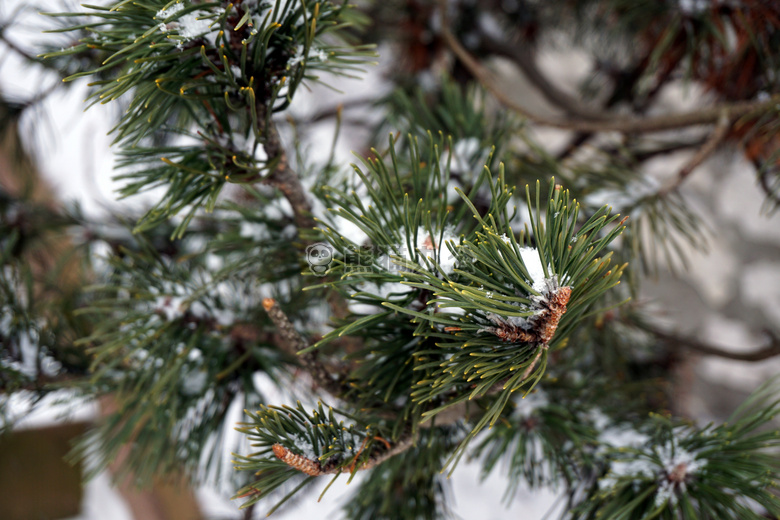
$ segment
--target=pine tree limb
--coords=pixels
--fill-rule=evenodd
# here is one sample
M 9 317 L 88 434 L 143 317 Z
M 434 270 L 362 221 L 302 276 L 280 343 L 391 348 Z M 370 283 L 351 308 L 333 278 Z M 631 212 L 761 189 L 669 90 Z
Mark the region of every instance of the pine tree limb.
M 361 466 L 361 469 L 370 469 L 379 465 L 396 455 L 400 454 L 413 446 L 415 442 L 415 436 L 410 434 L 400 439 L 386 451 L 378 455 L 371 458 Z
M 603 120 L 565 119 L 551 118 L 534 114 L 513 99 L 499 88 L 493 75 L 484 67 L 477 60 L 469 51 L 464 48 L 445 24 L 441 31 L 441 36 L 448 46 L 474 76 L 500 103 L 524 117 L 537 124 L 568 130 L 591 132 L 651 133 L 699 125 L 716 124 L 724 112 L 728 119 L 732 120 L 742 117 L 754 116 L 774 109 L 780 100 L 780 96 L 774 96 L 767 100 L 732 103 L 680 113 L 644 118 L 618 116 L 610 117 Z
M 305 190 L 296 172 L 290 167 L 288 158 L 281 141 L 278 130 L 272 118 L 266 119 L 263 113 L 266 109 L 262 108 L 258 110 L 258 121 L 265 121 L 264 130 L 265 139 L 263 147 L 269 160 L 278 160 L 275 170 L 265 179 L 265 183 L 275 187 L 280 190 L 292 207 L 294 216 L 294 221 L 299 231 L 313 229 L 316 225 L 312 215 L 312 208 Z M 334 316 L 341 318 L 348 314 L 348 306 L 342 297 L 332 290 L 327 299 L 329 305 Z
M 252 519 L 254 515 L 254 511 L 256 507 L 256 503 L 253 503 L 246 508 L 244 509 L 243 520 L 252 520 Z

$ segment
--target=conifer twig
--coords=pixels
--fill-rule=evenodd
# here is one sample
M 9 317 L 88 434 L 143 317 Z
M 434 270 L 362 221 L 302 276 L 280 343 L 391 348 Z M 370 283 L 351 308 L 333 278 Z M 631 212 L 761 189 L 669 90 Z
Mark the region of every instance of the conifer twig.
M 278 160 L 275 170 L 265 179 L 266 183 L 279 189 L 290 204 L 293 210 L 295 223 L 299 231 L 304 229 L 309 230 L 313 229 L 316 225 L 312 215 L 312 208 L 304 188 L 297 173 L 290 167 L 287 155 L 284 149 L 277 129 L 273 119 L 269 118 L 264 127 L 265 140 L 263 146 L 269 160 Z M 328 297 L 328 302 L 334 317 L 345 317 L 348 313 L 347 305 L 343 298 L 332 290 Z M 264 121 L 263 109 L 259 109 L 258 117 L 259 121 Z
M 490 318 L 497 327 L 487 327 L 483 330 L 494 334 L 504 341 L 532 343 L 537 343 L 537 353 L 522 375 L 521 381 L 525 381 L 533 371 L 543 354 L 549 347 L 549 343 L 555 334 L 559 322 L 562 316 L 566 311 L 571 294 L 571 287 L 565 286 L 552 289 L 544 293 L 544 298 L 540 300 L 541 310 L 534 317 L 532 329 L 527 330 L 505 321 L 496 315 Z
M 354 464 L 339 467 L 337 463 L 329 461 L 323 465 L 318 459 L 311 459 L 294 453 L 280 444 L 274 444 L 272 448 L 274 455 L 291 467 L 311 476 L 320 476 L 329 474 L 350 473 L 355 469 Z M 392 457 L 405 451 L 414 445 L 415 435 L 410 434 L 403 437 L 392 445 L 383 439 L 379 438 L 389 449 L 374 455 L 356 468 L 359 470 L 367 470 L 376 467 Z M 355 460 L 360 454 L 362 449 L 355 456 Z
M 316 226 L 312 216 L 312 208 L 299 177 L 290 167 L 287 155 L 282 145 L 278 130 L 272 118 L 268 118 L 263 130 L 265 138 L 263 145 L 264 150 L 269 160 L 277 160 L 278 162 L 273 172 L 265 179 L 266 183 L 279 189 L 288 201 L 293 209 L 295 225 L 300 229 L 311 229 Z M 258 119 L 264 122 L 263 114 L 258 114 Z
M 617 116 L 595 120 L 577 119 L 573 118 L 565 119 L 552 118 L 532 113 L 513 99 L 499 88 L 494 77 L 469 51 L 464 48 L 445 24 L 440 31 L 443 40 L 469 71 L 501 104 L 533 122 L 541 125 L 584 132 L 650 133 L 682 128 L 697 125 L 707 125 L 717 123 L 724 113 L 728 119 L 732 120 L 742 117 L 756 115 L 773 109 L 780 101 L 780 96 L 775 96 L 763 101 L 750 101 L 727 104 L 680 113 L 670 114 L 652 117 L 633 117 Z
M 341 381 L 337 373 L 330 371 L 320 362 L 316 353 L 297 354 L 309 346 L 305 339 L 299 334 L 292 323 L 274 299 L 265 297 L 261 303 L 276 327 L 280 345 L 290 354 L 297 357 L 306 371 L 310 374 L 313 380 L 318 386 L 335 395 L 339 395 L 343 389 Z

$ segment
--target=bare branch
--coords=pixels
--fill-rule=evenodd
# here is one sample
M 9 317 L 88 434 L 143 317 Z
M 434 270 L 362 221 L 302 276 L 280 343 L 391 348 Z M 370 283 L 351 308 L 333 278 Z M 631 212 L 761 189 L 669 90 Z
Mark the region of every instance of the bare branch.
M 551 103 L 564 111 L 567 115 L 586 120 L 604 120 L 609 118 L 608 114 L 584 106 L 581 100 L 576 99 L 560 89 L 548 80 L 538 68 L 532 54 L 527 46 L 518 44 L 511 45 L 507 42 L 497 40 L 482 32 L 480 36 L 483 50 L 510 59 L 519 67 L 525 76 L 537 89 L 540 94 Z
M 337 372 L 327 369 L 320 361 L 316 353 L 299 354 L 299 352 L 309 347 L 308 343 L 299 333 L 275 300 L 271 298 L 264 298 L 262 304 L 277 329 L 280 346 L 287 350 L 290 355 L 297 356 L 305 370 L 309 373 L 316 384 L 334 395 L 339 395 L 344 390 L 340 376 L 335 379 L 334 375 L 339 376 Z
M 310 123 L 314 123 L 339 116 L 343 111 L 355 108 L 368 107 L 376 105 L 377 101 L 376 97 L 365 97 L 363 98 L 357 98 L 343 101 L 334 106 L 324 108 L 314 113 L 310 116 L 303 119 Z
M 519 104 L 499 88 L 491 72 L 481 65 L 472 54 L 467 51 L 445 24 L 440 35 L 464 65 L 484 87 L 493 94 L 500 103 L 537 124 L 569 130 L 585 132 L 607 132 L 612 131 L 626 133 L 649 133 L 675 129 L 697 125 L 707 125 L 716 123 L 724 114 L 729 120 L 756 115 L 772 110 L 780 101 L 780 96 L 774 96 L 767 100 L 756 102 L 741 102 L 680 113 L 651 117 L 614 116 L 603 120 L 565 119 L 551 118 L 534 114 Z
M 717 125 L 707 139 L 697 151 L 690 159 L 680 170 L 677 175 L 675 180 L 658 192 L 659 196 L 664 196 L 676 189 L 683 183 L 685 179 L 713 153 L 714 153 L 720 143 L 724 140 L 732 126 L 732 122 L 724 111 L 718 121 Z
M 246 520 L 252 520 L 254 513 L 256 503 L 253 503 L 245 509 L 244 510 L 243 519 Z
M 769 332 L 767 332 L 770 337 L 770 343 L 766 346 L 752 352 L 744 353 L 727 351 L 720 348 L 702 342 L 694 338 L 683 337 L 672 334 L 647 325 L 641 325 L 641 328 L 651 333 L 661 340 L 668 344 L 685 348 L 703 354 L 739 361 L 752 362 L 756 362 L 780 355 L 780 338 Z
M 264 125 L 265 142 L 264 140 L 263 147 L 269 160 L 278 160 L 275 170 L 263 181 L 280 190 L 292 207 L 294 215 L 294 221 L 299 231 L 312 229 L 317 225 L 312 215 L 312 207 L 309 201 L 308 196 L 296 172 L 290 167 L 288 159 L 275 124 L 271 117 Z M 339 294 L 331 290 L 328 297 L 328 302 L 334 317 L 345 317 L 348 313 L 348 305 Z M 258 117 L 260 121 L 265 121 L 264 110 L 262 106 L 258 111 Z
M 282 145 L 278 131 L 273 120 L 269 118 L 263 129 L 265 137 L 263 148 L 269 160 L 278 160 L 276 168 L 265 180 L 265 182 L 279 189 L 288 201 L 293 209 L 295 224 L 300 229 L 312 229 L 315 225 L 312 215 L 312 208 L 305 191 L 296 172 L 290 167 L 287 155 Z M 260 117 L 261 122 L 265 117 Z
M 770 214 L 780 206 L 780 190 L 778 190 L 777 181 L 774 181 L 774 187 L 769 176 L 776 175 L 773 169 L 764 167 L 760 164 L 756 164 L 756 168 L 759 172 L 759 183 L 761 188 L 767 197 L 767 205 L 770 209 Z

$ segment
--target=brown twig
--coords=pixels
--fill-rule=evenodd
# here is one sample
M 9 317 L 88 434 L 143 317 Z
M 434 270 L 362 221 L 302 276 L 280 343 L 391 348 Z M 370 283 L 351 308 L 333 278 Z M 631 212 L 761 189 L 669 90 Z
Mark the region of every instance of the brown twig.
M 296 226 L 300 229 L 311 229 L 315 227 L 315 223 L 312 217 L 312 208 L 299 177 L 290 167 L 287 155 L 282 145 L 278 130 L 272 118 L 268 118 L 264 125 L 263 132 L 265 139 L 263 145 L 264 150 L 269 160 L 276 160 L 277 164 L 273 172 L 265 178 L 264 182 L 275 187 L 281 191 L 292 207 Z M 258 110 L 259 121 L 265 121 L 264 110 Z
M 770 336 L 770 343 L 766 346 L 752 352 L 743 353 L 728 351 L 702 342 L 694 338 L 683 337 L 672 334 L 647 325 L 640 325 L 642 329 L 653 334 L 659 339 L 671 345 L 679 346 L 699 353 L 738 361 L 751 362 L 756 362 L 780 355 L 780 338 L 769 332 L 766 333 Z
M 263 147 L 269 160 L 276 160 L 277 164 L 274 171 L 264 179 L 264 182 L 279 189 L 292 207 L 294 221 L 299 231 L 312 229 L 317 225 L 312 215 L 312 208 L 305 190 L 296 172 L 290 167 L 287 155 L 282 144 L 278 130 L 272 118 L 265 119 L 265 108 L 261 106 L 258 110 L 258 120 L 263 121 L 265 138 Z M 331 290 L 327 300 L 333 315 L 337 317 L 345 317 L 348 313 L 348 306 L 345 300 L 335 291 Z
M 252 520 L 253 514 L 254 516 L 254 511 L 256 504 L 257 503 L 253 503 L 244 510 L 243 520 Z
M 335 395 L 341 394 L 344 389 L 340 378 L 333 379 L 333 375 L 339 375 L 332 370 L 328 370 L 320 361 L 316 353 L 298 354 L 303 350 L 309 347 L 308 343 L 299 333 L 275 300 L 271 298 L 264 298 L 262 304 L 275 326 L 282 346 L 290 355 L 297 356 L 303 367 L 311 376 L 313 380 L 318 386 Z
M 355 469 L 355 464 L 367 441 L 367 437 L 362 448 L 355 454 L 353 464 L 339 467 L 332 462 L 323 464 L 318 459 L 310 459 L 301 455 L 295 454 L 280 444 L 274 444 L 272 448 L 274 455 L 291 467 L 311 476 L 318 476 L 343 473 L 352 473 Z M 372 456 L 356 469 L 360 470 L 367 470 L 376 467 L 392 457 L 405 451 L 414 445 L 415 435 L 410 434 L 399 439 L 396 443 L 391 445 L 383 439 L 379 439 L 389 448 Z
M 637 164 L 643 163 L 650 159 L 665 155 L 673 154 L 677 152 L 700 147 L 704 145 L 706 139 L 701 138 L 689 141 L 679 141 L 660 144 L 656 147 L 651 149 L 637 150 L 632 153 L 631 159 Z M 622 149 L 619 145 L 602 148 L 604 153 L 615 156 L 622 152 Z
M 718 146 L 726 137 L 732 125 L 732 121 L 728 117 L 726 112 L 723 112 L 711 134 L 697 151 L 685 164 L 679 171 L 675 179 L 665 187 L 660 190 L 658 196 L 664 196 L 676 189 L 683 183 L 685 179 L 713 153 L 714 153 Z
M 780 190 L 778 190 L 776 181 L 774 186 L 771 185 L 770 175 L 774 175 L 775 174 L 771 168 L 765 168 L 760 164 L 756 164 L 756 168 L 759 172 L 759 185 L 767 197 L 767 207 L 771 207 L 773 204 L 775 207 L 780 207 Z M 774 209 L 770 210 L 774 212 Z
M 663 87 L 672 76 L 673 72 L 683 57 L 679 56 L 667 62 L 656 75 L 656 83 L 639 103 L 632 94 L 636 86 L 645 75 L 648 68 L 653 61 L 653 53 L 651 49 L 636 65 L 625 71 L 611 74 L 614 78 L 614 82 L 611 93 L 602 107 L 602 111 L 607 111 L 622 101 L 630 102 L 635 114 L 644 112 L 658 95 Z M 588 142 L 595 133 L 589 132 L 577 132 L 566 147 L 555 157 L 560 161 L 570 156 L 581 146 Z M 642 162 L 638 156 L 637 160 Z
M 762 113 L 772 109 L 780 102 L 780 96 L 774 96 L 767 100 L 756 102 L 752 101 L 727 104 L 680 113 L 651 117 L 614 116 L 602 120 L 568 119 L 552 118 L 535 114 L 519 104 L 499 88 L 491 72 L 480 64 L 473 55 L 463 47 L 445 24 L 441 32 L 442 39 L 470 72 L 502 104 L 526 118 L 541 125 L 584 132 L 595 132 L 650 133 L 698 125 L 715 124 L 724 114 L 730 120 Z

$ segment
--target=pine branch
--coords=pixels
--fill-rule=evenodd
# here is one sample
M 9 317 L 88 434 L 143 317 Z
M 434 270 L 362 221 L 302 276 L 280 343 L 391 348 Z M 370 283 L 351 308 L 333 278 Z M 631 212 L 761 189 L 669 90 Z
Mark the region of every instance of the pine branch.
M 334 464 L 321 465 L 318 460 L 308 458 L 295 454 L 280 444 L 274 444 L 272 448 L 275 456 L 289 466 L 310 476 L 321 476 L 331 474 L 351 473 L 356 470 L 369 470 L 381 464 L 391 458 L 407 450 L 414 445 L 415 436 L 409 434 L 392 444 L 377 435 L 374 439 L 384 443 L 387 449 L 377 454 L 372 455 L 365 461 L 359 465 L 341 466 Z M 365 442 L 370 438 L 366 437 L 364 444 L 355 456 L 357 460 L 365 446 Z
M 779 443 L 778 432 L 761 428 L 774 418 L 780 409 L 775 379 L 754 393 L 728 421 L 718 426 L 710 425 L 699 429 L 656 414 L 650 417 L 651 428 L 631 445 L 615 446 L 608 450 L 607 472 L 573 510 L 573 518 L 601 518 L 613 520 L 620 518 L 698 518 L 707 519 L 736 518 L 757 520 L 762 518 L 753 505 L 749 507 L 734 497 L 748 497 L 775 518 L 780 512 L 780 501 L 774 493 L 778 471 L 776 452 Z
M 715 124 L 724 115 L 731 120 L 746 117 L 752 117 L 774 110 L 780 100 L 780 96 L 773 96 L 769 100 L 740 102 L 674 114 L 643 118 L 618 116 L 601 118 L 597 122 L 583 119 L 556 119 L 535 114 L 519 104 L 499 88 L 494 77 L 469 51 L 464 48 L 445 24 L 440 34 L 448 46 L 481 84 L 497 98 L 500 103 L 524 117 L 537 124 L 568 130 L 591 132 L 651 133 L 699 125 Z
M 453 447 L 458 435 L 457 428 L 438 428 L 420 432 L 419 438 L 414 446 L 405 452 L 386 461 L 380 466 L 366 475 L 345 505 L 346 518 L 357 520 L 435 519 L 453 517 L 449 511 L 448 504 L 447 481 L 438 471 L 447 452 Z
M 386 131 L 405 136 L 359 160 L 348 177 L 331 160 L 319 174 L 306 167 L 305 145 L 298 137 L 283 144 L 279 119 L 301 85 L 318 81 L 320 71 L 348 76 L 367 58 L 366 47 L 352 44 L 362 14 L 342 3 L 313 0 L 285 2 L 115 1 L 74 20 L 83 42 L 49 54 L 62 62 L 76 63 L 73 78 L 95 73 L 95 103 L 131 94 L 130 108 L 117 128 L 129 181 L 125 196 L 160 185 L 169 192 L 137 228 L 146 230 L 135 247 L 126 239 L 109 239 L 108 279 L 86 301 L 92 335 L 80 334 L 97 371 L 91 391 L 119 391 L 122 407 L 78 453 L 108 461 L 127 443 L 140 480 L 170 470 L 210 471 L 218 463 L 234 403 L 247 410 L 248 421 L 239 428 L 252 453 L 234 454 L 248 518 L 256 502 L 284 488 L 280 505 L 321 475 L 363 477 L 350 519 L 434 518 L 448 507 L 439 470 L 460 459 L 479 430 L 485 470 L 509 457 L 509 484 L 564 482 L 571 518 L 755 518 L 743 503 L 758 504 L 778 516 L 780 504 L 773 496 L 778 476 L 776 431 L 746 435 L 780 411 L 780 404 L 761 403 L 742 420 L 700 430 L 648 417 L 647 411 L 667 406 L 651 395 L 670 367 L 635 354 L 660 342 L 633 327 L 602 327 L 604 315 L 627 295 L 614 290 L 630 261 L 657 252 L 671 257 L 681 237 L 698 246 L 702 234 L 676 189 L 726 138 L 739 137 L 739 119 L 766 109 L 765 119 L 775 118 L 775 98 L 658 117 L 641 117 L 650 99 L 687 63 L 697 71 L 718 61 L 697 62 L 699 14 L 681 13 L 677 5 L 647 2 L 626 14 L 627 1 L 604 4 L 614 29 L 631 28 L 632 17 L 671 12 L 678 25 L 637 32 L 649 50 L 620 71 L 606 105 L 591 109 L 562 90 L 538 69 L 532 49 L 510 47 L 499 31 L 485 35 L 481 51 L 511 58 L 548 100 L 562 110 L 560 118 L 537 116 L 502 92 L 491 71 L 461 47 L 445 20 L 443 40 L 461 61 L 441 88 L 387 97 Z M 535 148 L 513 110 L 535 123 L 586 132 L 648 132 L 712 124 L 708 138 L 680 144 L 626 137 L 587 163 L 564 164 L 543 151 L 535 155 L 502 144 L 523 140 Z M 254 382 L 259 371 L 278 387 L 301 365 L 314 384 L 344 400 L 344 408 L 268 407 Z M 693 149 L 691 158 L 667 190 L 636 190 L 640 161 L 681 147 Z M 301 246 L 321 232 L 332 248 L 325 277 L 303 290 L 301 253 L 289 245 Z M 397 24 L 413 39 L 442 21 L 434 3 L 412 2 L 407 11 L 414 22 Z M 536 2 L 517 2 L 515 13 L 505 8 L 506 19 L 538 33 L 553 28 Z M 304 336 L 291 320 L 318 311 L 326 298 L 334 327 L 321 338 Z M 443 64 L 441 39 L 415 46 L 423 75 Z M 583 205 L 553 180 L 546 195 L 538 181 L 519 196 L 510 186 L 553 175 L 585 196 Z M 777 94 L 776 75 L 760 76 L 747 60 L 740 82 Z M 217 203 L 218 193 L 227 183 L 240 184 L 254 199 Z M 625 437 L 643 437 L 638 445 L 618 446 L 602 435 L 619 422 Z M 774 336 L 767 347 L 739 358 L 780 355 L 780 339 Z M 613 242 L 625 228 L 610 207 L 633 215 L 622 244 Z M 190 210 L 174 234 L 182 240 L 167 240 L 171 216 Z M 484 102 L 489 92 L 507 107 L 495 119 Z M 677 337 L 691 350 L 712 354 L 717 348 Z M 592 8 L 592 0 L 559 1 L 553 7 Z M 613 101 L 632 105 L 633 118 L 614 114 Z M 310 121 L 341 115 L 341 106 L 313 114 Z M 479 80 L 462 89 L 463 65 Z M 315 195 L 329 212 L 314 220 Z M 487 4 L 471 3 L 462 12 L 479 15 Z M 20 313 L 0 309 L 0 324 Z M 769 58 L 760 71 L 777 72 Z M 310 173 L 318 190 L 307 193 Z M 576 21 L 592 31 L 588 16 Z M 676 36 L 672 52 L 664 35 Z M 770 26 L 773 18 L 750 15 Z M 194 20 L 204 33 L 191 34 Z
M 248 412 L 251 422 L 242 423 L 238 430 L 248 436 L 256 450 L 253 454 L 246 456 L 237 455 L 237 469 L 252 471 L 257 477 L 256 481 L 240 490 L 234 498 L 249 498 L 242 508 L 256 502 L 290 479 L 304 474 L 310 477 L 279 503 L 272 511 L 313 478 L 319 476 L 349 474 L 351 479 L 357 471 L 371 469 L 414 446 L 417 436 L 416 432 L 407 430 L 394 437 L 390 429 L 382 423 L 365 422 L 362 418 L 320 404 L 310 413 L 299 402 L 296 407 L 261 406 L 257 412 Z M 351 423 L 345 425 L 345 419 Z
M 264 137 L 263 148 L 270 162 L 276 161 L 276 166 L 273 171 L 264 181 L 280 190 L 292 207 L 294 216 L 294 220 L 299 232 L 313 229 L 316 224 L 312 216 L 312 207 L 307 194 L 297 173 L 290 167 L 287 154 L 282 144 L 278 130 L 275 123 L 271 117 L 265 117 L 265 105 L 258 105 L 258 121 L 264 121 Z M 327 300 L 332 313 L 336 317 L 345 317 L 348 313 L 348 306 L 342 297 L 334 291 L 330 291 Z M 335 389 L 330 378 L 324 379 L 317 377 L 318 382 L 331 381 L 326 385 L 321 387 Z
M 390 446 L 388 450 L 370 458 L 367 462 L 362 465 L 360 469 L 370 469 L 379 465 L 393 457 L 406 451 L 414 445 L 416 437 L 411 433 L 400 439 Z

